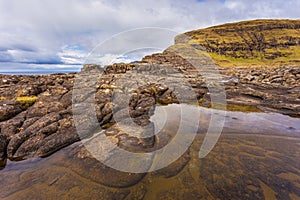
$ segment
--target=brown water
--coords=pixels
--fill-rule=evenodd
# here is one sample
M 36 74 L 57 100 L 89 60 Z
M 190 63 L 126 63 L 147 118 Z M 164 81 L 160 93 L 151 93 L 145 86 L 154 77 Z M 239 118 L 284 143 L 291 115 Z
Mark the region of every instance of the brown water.
M 227 113 L 225 125 L 221 137 L 213 150 L 204 159 L 199 159 L 199 150 L 211 115 L 220 114 L 220 111 L 197 107 L 193 109 L 201 109 L 200 126 L 195 140 L 187 152 L 179 159 L 169 166 L 158 171 L 145 174 L 135 174 L 119 172 L 105 166 L 96 160 L 87 156 L 80 143 L 74 144 L 58 152 L 47 158 L 33 158 L 25 161 L 17 162 L 8 161 L 5 169 L 0 171 L 0 199 L 142 199 L 254 199 L 287 200 L 292 199 L 296 200 L 300 198 L 300 119 L 273 113 L 251 113 L 231 112 Z M 180 119 L 174 115 L 180 107 L 176 105 L 164 107 L 165 114 L 174 116 L 165 118 L 165 127 L 178 124 Z M 186 127 L 190 126 L 189 119 L 183 122 Z M 188 116 L 192 119 L 196 115 L 192 113 Z

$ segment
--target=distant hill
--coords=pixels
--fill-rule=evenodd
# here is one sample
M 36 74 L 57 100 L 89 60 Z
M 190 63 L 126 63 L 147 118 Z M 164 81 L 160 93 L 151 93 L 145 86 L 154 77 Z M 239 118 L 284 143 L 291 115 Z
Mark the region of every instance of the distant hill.
M 245 21 L 221 25 L 192 31 L 179 35 L 175 39 L 175 46 L 178 44 L 188 43 L 197 49 L 205 49 L 216 63 L 216 64 L 224 67 L 237 66 L 261 66 L 296 65 L 300 65 L 300 20 L 254 20 L 252 21 Z

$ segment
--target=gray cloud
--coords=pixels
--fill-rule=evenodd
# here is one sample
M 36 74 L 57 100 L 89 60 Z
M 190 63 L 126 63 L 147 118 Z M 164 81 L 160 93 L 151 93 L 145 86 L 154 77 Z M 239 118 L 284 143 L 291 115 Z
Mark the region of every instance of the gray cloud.
M 91 0 L 87 0 L 83 1 L 79 0 L 28 0 L 24 1 L 14 0 L 0 0 L 0 61 L 5 61 L 33 63 L 54 63 L 77 64 L 82 63 L 87 53 L 91 50 L 99 43 L 108 38 L 112 35 L 125 30 L 144 27 L 155 27 L 168 28 L 178 32 L 201 28 L 222 23 L 251 19 L 262 18 L 299 18 L 300 1 L 296 0 L 287 1 L 281 0 L 269 0 L 265 1 L 255 0 L 251 1 L 247 0 L 206 0 L 202 1 L 190 0 L 181 1 L 179 0 L 144 1 L 134 0 L 105 0 L 101 1 Z M 0 69 L 4 67 L 1 64 Z

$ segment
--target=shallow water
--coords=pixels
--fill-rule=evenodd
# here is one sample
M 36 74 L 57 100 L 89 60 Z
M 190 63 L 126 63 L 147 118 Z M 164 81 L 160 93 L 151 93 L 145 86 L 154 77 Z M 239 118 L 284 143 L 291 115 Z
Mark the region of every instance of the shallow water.
M 163 169 L 150 173 L 138 174 L 119 172 L 105 166 L 94 158 L 86 157 L 80 142 L 67 147 L 47 158 L 34 158 L 19 162 L 8 161 L 5 169 L 0 171 L 0 199 L 151 199 L 268 199 L 300 199 L 300 119 L 274 113 L 257 113 L 225 112 L 210 109 L 184 105 L 171 105 L 163 107 L 157 107 L 155 116 L 151 118 L 156 124 L 157 132 L 167 132 L 174 135 L 180 122 L 185 130 L 193 130 L 189 127 L 194 125 L 195 116 L 200 113 L 199 126 L 196 130 L 197 134 L 193 143 L 185 154 L 175 162 Z M 205 158 L 199 159 L 199 152 L 212 115 L 223 115 L 225 120 L 223 131 L 217 143 L 209 154 Z M 181 116 L 181 109 L 188 110 L 189 115 Z M 184 134 L 191 135 L 188 131 Z

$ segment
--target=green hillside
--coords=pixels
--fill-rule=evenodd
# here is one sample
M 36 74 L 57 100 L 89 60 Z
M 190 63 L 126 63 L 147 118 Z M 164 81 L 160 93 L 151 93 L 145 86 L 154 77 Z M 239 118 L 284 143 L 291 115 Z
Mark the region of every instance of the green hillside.
M 291 65 L 300 65 L 300 20 L 255 20 L 251 21 L 246 21 L 235 23 L 231 23 L 192 31 L 179 35 L 175 39 L 175 45 L 186 44 L 188 43 L 197 49 L 205 49 L 213 59 L 216 64 L 224 67 L 237 66 L 268 66 Z

